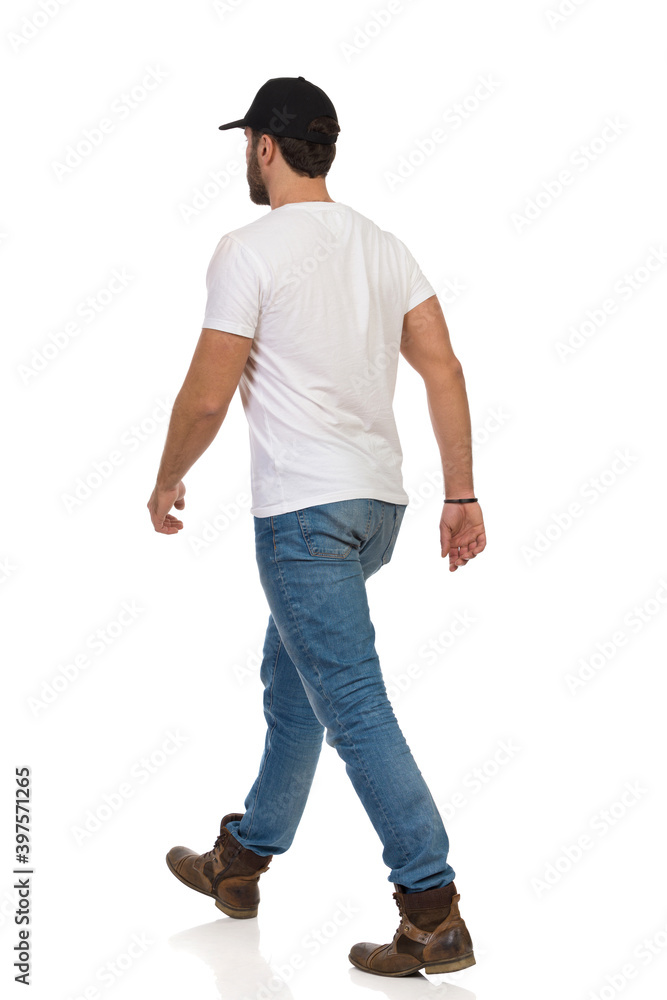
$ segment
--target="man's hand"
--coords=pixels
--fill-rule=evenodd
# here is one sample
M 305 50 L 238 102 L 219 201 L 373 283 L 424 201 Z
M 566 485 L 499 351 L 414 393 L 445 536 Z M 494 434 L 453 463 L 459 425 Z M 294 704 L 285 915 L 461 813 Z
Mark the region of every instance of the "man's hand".
M 460 566 L 465 566 L 468 561 L 483 551 L 486 545 L 486 538 L 482 514 L 479 502 L 462 504 L 444 504 L 440 524 L 441 552 L 442 559 L 449 553 L 449 569 L 454 572 Z
M 182 480 L 175 487 L 167 489 L 155 487 L 147 505 L 155 531 L 166 534 L 177 533 L 183 526 L 183 522 L 174 516 L 168 513 L 172 506 L 179 510 L 183 510 L 185 502 L 184 498 L 186 490 Z

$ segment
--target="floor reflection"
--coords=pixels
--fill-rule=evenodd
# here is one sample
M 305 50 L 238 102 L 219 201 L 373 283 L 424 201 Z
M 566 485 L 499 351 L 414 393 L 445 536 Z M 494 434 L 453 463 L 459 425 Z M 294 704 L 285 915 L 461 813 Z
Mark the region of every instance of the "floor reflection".
M 223 917 L 217 920 L 190 928 L 168 938 L 171 947 L 184 950 L 202 961 L 212 970 L 217 991 L 221 1000 L 238 1000 L 242 997 L 251 997 L 255 1000 L 271 1000 L 278 996 L 283 1000 L 295 1000 L 289 984 L 262 956 L 259 949 L 260 937 L 258 920 L 237 920 Z M 366 973 L 351 966 L 340 970 L 341 982 L 336 981 L 326 960 L 322 959 L 322 971 L 333 993 L 343 982 L 342 977 L 346 975 L 350 991 L 372 991 L 394 1000 L 427 997 L 431 1000 L 475 1000 L 475 993 L 454 983 L 444 981 L 444 976 L 429 978 L 420 972 L 407 977 L 393 978 Z M 299 972 L 293 974 L 298 978 Z
M 362 989 L 375 992 L 392 1000 L 422 998 L 428 997 L 432 1000 L 476 1000 L 476 994 L 469 990 L 447 981 L 444 976 L 429 978 L 420 971 L 409 976 L 395 978 L 378 976 L 350 967 L 348 975 L 351 986 L 359 991 Z
M 221 1000 L 236 1000 L 243 996 L 252 997 L 256 1000 L 268 1000 L 278 995 L 283 1000 L 294 1000 L 288 985 L 261 956 L 259 949 L 260 934 L 258 921 L 254 919 L 244 920 L 223 917 L 217 920 L 190 928 L 170 937 L 168 941 L 173 948 L 185 950 L 200 959 L 212 969 L 216 986 Z

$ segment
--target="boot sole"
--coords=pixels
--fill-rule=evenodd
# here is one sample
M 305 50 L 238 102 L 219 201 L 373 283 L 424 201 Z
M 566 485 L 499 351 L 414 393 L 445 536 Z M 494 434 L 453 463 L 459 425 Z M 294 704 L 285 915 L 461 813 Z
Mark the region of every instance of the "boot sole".
M 256 917 L 258 912 L 258 908 L 250 909 L 241 909 L 232 907 L 227 904 L 222 902 L 216 895 L 205 890 L 191 883 L 178 873 L 172 866 L 167 855 L 166 860 L 169 869 L 176 878 L 180 880 L 183 884 L 192 889 L 208 896 L 214 899 L 216 907 L 229 916 L 241 919 Z
M 403 971 L 393 972 L 383 972 L 379 970 L 369 968 L 356 961 L 350 956 L 348 956 L 349 960 L 355 967 L 373 974 L 391 977 L 404 977 L 415 973 L 421 970 L 427 973 L 445 973 L 457 971 L 471 966 L 477 964 L 473 952 L 459 958 L 433 963 L 423 963 L 415 968 Z

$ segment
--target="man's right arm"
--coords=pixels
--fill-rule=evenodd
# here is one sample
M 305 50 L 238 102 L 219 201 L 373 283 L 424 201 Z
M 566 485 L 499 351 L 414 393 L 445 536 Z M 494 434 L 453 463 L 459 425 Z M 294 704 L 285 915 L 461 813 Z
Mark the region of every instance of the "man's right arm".
M 432 295 L 405 314 L 400 349 L 404 358 L 422 377 L 425 383 L 429 413 L 441 457 L 445 486 L 445 496 L 449 498 L 463 498 L 474 497 L 472 465 L 471 423 L 463 369 L 452 348 L 445 318 L 437 296 Z

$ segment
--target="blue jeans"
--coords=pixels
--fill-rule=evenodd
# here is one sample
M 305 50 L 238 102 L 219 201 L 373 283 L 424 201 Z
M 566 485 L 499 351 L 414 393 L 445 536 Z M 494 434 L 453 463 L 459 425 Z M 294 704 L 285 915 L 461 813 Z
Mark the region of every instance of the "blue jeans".
M 270 611 L 260 674 L 267 731 L 258 774 L 246 798 L 243 819 L 228 822 L 227 827 L 242 845 L 263 856 L 281 854 L 290 847 L 305 807 L 325 736 L 345 763 L 347 773 L 383 845 L 383 860 L 390 869 L 388 880 L 412 892 L 441 887 L 454 880 L 455 872 L 447 862 L 449 842 L 439 811 L 398 724 L 384 684 L 368 605 L 365 581 L 391 559 L 406 506 L 367 498 L 325 503 L 273 516 L 254 518 L 257 564 Z

